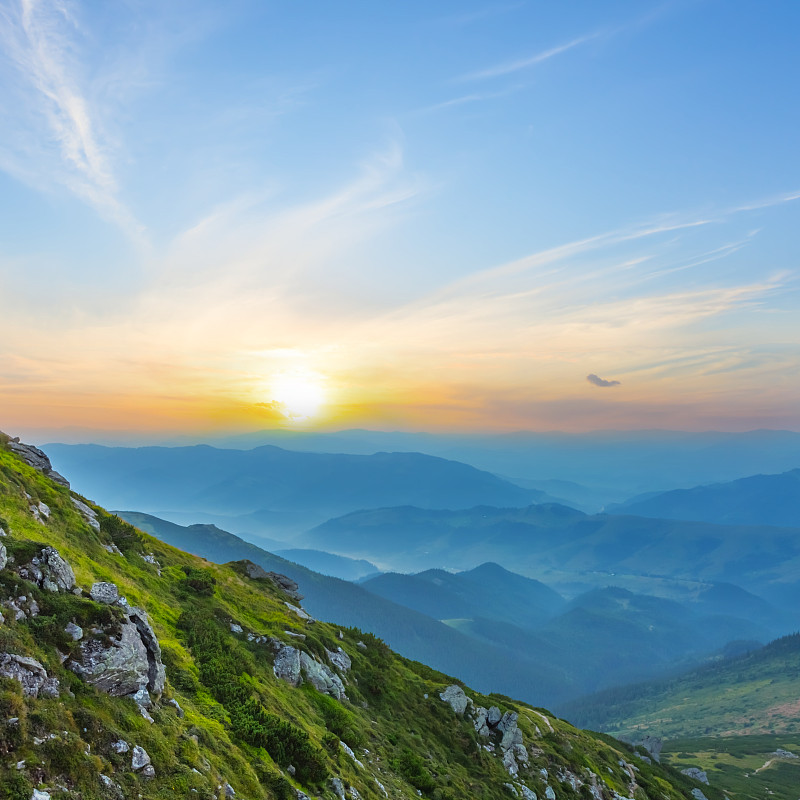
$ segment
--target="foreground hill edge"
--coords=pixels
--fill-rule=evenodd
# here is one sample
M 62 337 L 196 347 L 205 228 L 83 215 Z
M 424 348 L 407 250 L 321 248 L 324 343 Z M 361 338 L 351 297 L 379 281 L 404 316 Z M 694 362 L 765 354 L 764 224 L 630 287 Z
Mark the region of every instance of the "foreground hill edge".
M 46 475 L 50 466 L 0 437 L 0 725 L 0 798 L 43 800 L 50 798 L 306 798 L 492 798 L 511 797 L 670 800 L 700 794 L 698 784 L 607 737 L 579 730 L 545 712 L 502 696 L 481 696 L 427 666 L 399 657 L 373 635 L 311 620 L 299 605 L 294 583 L 245 561 L 218 566 L 166 545 L 94 505 Z M 709 800 L 719 800 L 720 792 L 703 787 Z

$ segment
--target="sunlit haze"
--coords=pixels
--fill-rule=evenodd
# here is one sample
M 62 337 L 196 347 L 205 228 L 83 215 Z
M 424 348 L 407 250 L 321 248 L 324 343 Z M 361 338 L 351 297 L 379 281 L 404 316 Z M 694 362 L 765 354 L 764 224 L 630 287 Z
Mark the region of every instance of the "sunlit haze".
M 798 291 L 800 184 L 797 34 L 800 6 L 789 2 L 697 1 L 352 3 L 176 2 L 89 3 L 66 0 L 3 0 L 0 15 L 0 199 L 0 397 L 4 429 L 22 434 L 73 428 L 149 433 L 357 427 L 407 430 L 800 429 L 800 295 Z

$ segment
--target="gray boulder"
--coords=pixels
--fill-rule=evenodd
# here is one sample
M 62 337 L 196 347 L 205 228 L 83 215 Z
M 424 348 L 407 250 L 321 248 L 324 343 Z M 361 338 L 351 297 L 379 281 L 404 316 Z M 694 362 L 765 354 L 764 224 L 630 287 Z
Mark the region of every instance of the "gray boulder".
M 346 672 L 350 670 L 352 665 L 351 659 L 341 647 L 338 647 L 336 651 L 330 651 L 326 649 L 326 654 L 330 662 L 342 672 Z
M 334 793 L 339 800 L 346 800 L 346 796 L 343 782 L 340 778 L 336 777 L 331 779 L 331 787 Z
M 328 695 L 338 700 L 346 699 L 345 688 L 340 677 L 325 665 L 313 659 L 306 652 L 300 652 L 301 671 L 304 676 L 320 693 Z
M 6 446 L 14 453 L 30 466 L 34 467 L 56 483 L 69 488 L 69 482 L 61 475 L 53 469 L 50 460 L 44 452 L 34 446 L 25 444 L 20 442 L 18 437 L 10 439 Z
M 73 641 L 78 641 L 82 639 L 84 634 L 83 629 L 79 626 L 73 622 L 69 622 L 65 628 L 65 632 L 71 637 Z
M 492 728 L 496 727 L 501 720 L 502 715 L 498 707 L 493 706 L 488 710 L 487 720 L 487 724 Z
M 697 788 L 691 790 L 692 797 L 696 800 L 708 800 L 702 791 Z
M 47 697 L 57 697 L 59 693 L 59 681 L 54 678 L 49 678 L 43 665 L 33 658 L 9 653 L 0 653 L 0 676 L 15 680 L 20 683 L 23 689 L 23 694 L 30 697 L 37 697 L 41 695 Z
M 71 501 L 76 510 L 78 511 L 90 527 L 99 532 L 100 530 L 100 524 L 97 518 L 96 512 L 86 504 L 74 497 L 70 497 Z
M 90 589 L 90 597 L 96 602 L 103 604 L 110 605 L 116 603 L 119 598 L 119 591 L 116 584 L 109 582 L 95 582 Z
M 0 570 L 4 569 L 7 563 L 7 551 L 5 546 L 0 542 Z
M 458 715 L 463 715 L 468 705 L 472 702 L 465 694 L 462 688 L 457 685 L 450 685 L 439 695 L 442 700 L 450 705 L 453 711 Z
M 151 758 L 144 748 L 138 745 L 133 747 L 131 767 L 135 772 L 142 769 L 151 763 Z
M 288 596 L 298 601 L 302 600 L 303 596 L 298 591 L 298 584 L 294 581 L 286 576 L 272 571 L 268 572 L 262 567 L 249 560 L 243 560 L 241 563 L 248 577 L 255 580 L 269 580 Z
M 486 737 L 490 736 L 491 732 L 488 723 L 488 712 L 486 708 L 482 707 L 477 707 L 475 712 L 474 725 L 476 732 L 480 735 Z
M 147 708 L 150 693 L 159 696 L 164 690 L 165 671 L 161 658 L 160 646 L 143 610 L 135 607 L 125 607 L 126 619 L 121 623 L 118 635 L 104 635 L 96 636 L 81 643 L 79 657 L 71 659 L 66 666 L 101 691 L 117 697 L 129 697 Z
M 689 777 L 694 780 L 707 785 L 709 784 L 708 777 L 706 772 L 696 767 L 691 767 L 681 770 L 681 773 Z
M 276 642 L 280 648 L 275 657 L 273 667 L 273 671 L 276 677 L 286 682 L 295 687 L 299 685 L 301 680 L 301 672 L 300 651 L 289 645 L 284 645 L 279 642 Z
M 29 563 L 22 566 L 17 570 L 20 577 L 35 583 L 41 588 L 52 592 L 67 591 L 72 591 L 76 584 L 74 572 L 70 566 L 61 556 L 55 548 L 48 546 L 42 549 Z

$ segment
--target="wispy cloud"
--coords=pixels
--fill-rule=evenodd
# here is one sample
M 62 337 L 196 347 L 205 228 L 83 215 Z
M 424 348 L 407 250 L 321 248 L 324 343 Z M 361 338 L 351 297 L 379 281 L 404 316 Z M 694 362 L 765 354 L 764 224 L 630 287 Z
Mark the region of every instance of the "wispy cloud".
M 85 80 L 86 65 L 81 62 L 80 51 L 84 35 L 79 22 L 76 7 L 68 0 L 21 0 L 0 10 L 0 36 L 6 55 L 4 105 L 14 107 L 14 124 L 6 125 L 4 134 L 0 136 L 1 166 L 15 176 L 44 188 L 54 179 L 133 234 L 138 235 L 140 227 L 119 199 L 108 142 L 104 140 L 99 114 L 82 85 Z
M 604 31 L 597 31 L 590 34 L 584 35 L 567 42 L 519 59 L 500 63 L 490 67 L 460 76 L 458 80 L 463 81 L 484 80 L 503 76 L 521 71 L 542 63 L 597 38 L 602 35 Z

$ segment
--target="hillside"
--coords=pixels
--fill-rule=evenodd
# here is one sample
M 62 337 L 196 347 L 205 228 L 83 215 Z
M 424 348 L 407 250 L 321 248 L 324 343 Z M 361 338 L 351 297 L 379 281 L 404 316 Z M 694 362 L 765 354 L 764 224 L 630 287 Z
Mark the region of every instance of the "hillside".
M 800 634 L 794 634 L 777 640 L 762 648 L 700 668 L 668 680 L 645 683 L 599 693 L 562 706 L 558 710 L 577 724 L 627 737 L 660 736 L 671 739 L 704 736 L 719 736 L 790 733 L 796 731 L 800 706 Z
M 218 566 L 172 548 L 83 500 L 0 446 L 0 581 L 4 611 L 0 636 L 0 798 L 47 800 L 54 794 L 65 799 L 206 797 L 211 798 L 337 798 L 504 798 L 510 795 L 572 797 L 587 793 L 599 800 L 625 796 L 654 800 L 685 798 L 693 782 L 654 765 L 629 766 L 630 751 L 508 698 L 466 692 L 449 677 L 396 655 L 372 635 L 311 620 L 299 607 L 295 584 L 246 561 Z
M 136 509 L 182 521 L 176 514 L 188 514 L 193 522 L 218 522 L 232 532 L 285 537 L 287 532 L 301 530 L 333 517 L 358 509 L 410 504 L 425 508 L 459 508 L 477 503 L 520 507 L 545 496 L 542 492 L 523 488 L 463 463 L 416 453 L 380 453 L 358 455 L 295 452 L 268 445 L 249 450 L 226 450 L 205 446 L 169 448 L 159 447 L 130 448 L 51 444 L 46 449 L 56 468 L 70 475 L 74 486 L 110 508 Z
M 611 512 L 670 519 L 693 520 L 732 525 L 764 525 L 800 528 L 800 468 L 775 475 L 756 475 L 728 482 L 660 493 L 640 500 L 634 499 L 615 508 Z

